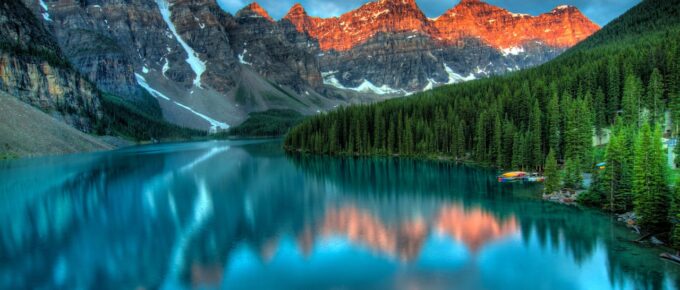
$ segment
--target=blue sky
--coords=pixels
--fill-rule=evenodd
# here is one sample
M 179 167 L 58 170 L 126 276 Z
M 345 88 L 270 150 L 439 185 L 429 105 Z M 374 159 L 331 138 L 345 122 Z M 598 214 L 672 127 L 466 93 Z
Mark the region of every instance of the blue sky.
M 606 24 L 633 6 L 640 2 L 640 0 L 484 0 L 488 3 L 519 13 L 526 13 L 535 15 L 549 11 L 555 7 L 564 4 L 576 6 L 587 16 L 595 22 L 601 25 Z M 273 18 L 278 19 L 284 16 L 293 4 L 300 2 L 311 16 L 328 17 L 337 16 L 343 13 L 356 8 L 369 1 L 365 0 L 258 0 L 257 2 L 267 10 Z M 436 17 L 457 4 L 460 0 L 416 0 L 420 7 L 428 17 Z M 251 2 L 253 0 L 217 0 L 222 8 L 233 14 L 237 11 Z

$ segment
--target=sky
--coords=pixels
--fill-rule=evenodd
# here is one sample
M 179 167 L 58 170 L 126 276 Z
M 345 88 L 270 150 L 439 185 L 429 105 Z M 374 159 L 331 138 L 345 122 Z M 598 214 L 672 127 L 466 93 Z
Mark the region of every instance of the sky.
M 535 15 L 547 12 L 558 6 L 563 4 L 576 6 L 588 17 L 599 25 L 603 26 L 635 5 L 641 0 L 485 0 L 485 2 L 504 8 L 516 13 L 525 13 Z M 344 13 L 357 8 L 370 0 L 256 0 L 260 5 L 266 9 L 273 18 L 281 19 L 296 2 L 301 3 L 309 15 L 313 16 L 326 17 L 338 16 Z M 428 17 L 437 17 L 456 5 L 460 0 L 415 0 L 419 6 Z M 254 0 L 216 0 L 223 9 L 233 14 Z

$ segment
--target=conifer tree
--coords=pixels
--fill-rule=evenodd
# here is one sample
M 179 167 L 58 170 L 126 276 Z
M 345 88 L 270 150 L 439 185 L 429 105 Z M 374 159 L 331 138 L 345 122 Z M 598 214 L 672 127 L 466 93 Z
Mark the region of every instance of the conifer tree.
M 493 158 L 495 159 L 495 163 L 497 167 L 503 167 L 503 156 L 502 139 L 503 135 L 502 124 L 499 116 L 497 113 L 494 120 L 493 143 L 492 150 Z
M 649 82 L 647 91 L 646 106 L 650 113 L 651 122 L 654 124 L 658 123 L 663 122 L 663 115 L 665 108 L 663 99 L 664 93 L 664 86 L 661 74 L 659 70 L 655 68 L 652 73 Z
M 669 220 L 673 226 L 672 225 L 671 238 L 670 236 L 671 242 L 671 246 L 676 249 L 680 249 L 680 184 L 676 183 L 675 188 L 673 191 L 671 207 L 669 211 Z
M 564 167 L 563 180 L 565 188 L 580 189 L 582 185 L 583 179 L 581 172 L 581 167 L 580 160 L 576 159 L 567 159 L 565 162 Z
M 540 169 L 542 167 L 544 160 L 543 161 L 544 155 L 542 149 L 542 138 L 541 134 L 542 128 L 541 124 L 542 116 L 540 108 L 537 100 L 534 100 L 530 119 L 530 130 L 529 151 L 529 155 L 531 162 L 531 166 L 536 169 Z
M 655 232 L 664 230 L 667 225 L 668 210 L 669 202 L 668 189 L 665 180 L 665 159 L 662 150 L 661 137 L 657 129 L 654 133 L 647 122 L 644 122 L 638 135 L 635 151 L 635 159 L 633 181 L 633 192 L 635 212 L 638 216 L 639 223 L 646 231 Z
M 554 92 L 551 96 L 547 106 L 548 133 L 548 142 L 549 148 L 553 149 L 557 159 L 559 158 L 560 146 L 560 117 L 561 115 L 559 109 L 559 98 L 558 93 Z
M 608 115 L 611 121 L 613 122 L 619 108 L 620 101 L 621 97 L 621 75 L 619 66 L 618 62 L 610 60 L 608 63 L 607 78 L 608 92 L 607 97 L 607 105 Z
M 624 86 L 622 104 L 622 108 L 624 121 L 628 124 L 637 124 L 639 127 L 641 99 L 641 86 L 639 78 L 632 74 L 628 74 L 626 77 Z
M 632 185 L 633 151 L 633 147 L 632 135 L 629 128 L 624 125 L 618 120 L 610 138 L 610 142 L 607 146 L 605 157 L 606 163 L 605 168 L 600 179 L 602 193 L 607 201 L 603 203 L 604 209 L 615 212 L 626 212 L 632 209 L 632 196 L 631 189 Z M 599 186 L 599 184 L 594 185 Z
M 544 176 L 546 177 L 545 184 L 545 192 L 549 194 L 560 190 L 561 184 L 560 175 L 555 155 L 554 150 L 551 149 L 548 154 L 546 159 L 545 166 Z
M 598 88 L 595 95 L 593 102 L 594 106 L 594 118 L 595 132 L 599 139 L 603 134 L 603 130 L 608 124 L 607 118 L 607 114 L 604 91 L 600 88 Z

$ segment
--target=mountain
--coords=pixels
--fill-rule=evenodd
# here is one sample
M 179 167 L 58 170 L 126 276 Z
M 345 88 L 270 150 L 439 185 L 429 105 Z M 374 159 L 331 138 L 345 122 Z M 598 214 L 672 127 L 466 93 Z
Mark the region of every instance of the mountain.
M 296 4 L 283 19 L 292 23 L 300 33 L 304 33 L 319 43 L 319 57 L 325 83 L 340 88 L 374 92 L 380 94 L 407 94 L 442 85 L 503 73 L 537 65 L 550 59 L 594 33 L 600 28 L 589 20 L 574 7 L 560 6 L 549 12 L 535 17 L 511 12 L 477 0 L 465 0 L 436 19 L 428 19 L 413 0 L 383 0 L 368 3 L 339 17 L 326 19 L 309 16 L 301 5 Z
M 129 142 L 115 138 L 120 137 L 132 140 L 145 141 L 155 139 L 185 139 L 206 133 L 181 128 L 167 123 L 163 118 L 158 102 L 135 84 L 125 87 L 125 65 L 120 64 L 129 61 L 114 50 L 121 47 L 116 43 L 88 32 L 84 32 L 69 40 L 67 44 L 61 44 L 56 40 L 54 31 L 44 25 L 53 22 L 52 15 L 46 12 L 36 15 L 19 0 L 8 0 L 0 3 L 0 93 L 3 105 L 3 129 L 0 133 L 0 155 L 18 156 L 52 154 L 109 149 Z M 126 100 L 101 90 L 113 91 L 126 95 Z M 96 135 L 114 135 L 115 137 L 100 138 Z M 81 42 L 81 46 L 72 46 L 72 42 Z M 63 47 L 71 49 L 65 53 Z M 92 82 L 93 77 L 99 82 Z
M 511 13 L 478 1 L 464 1 L 453 9 L 468 13 L 460 21 L 445 15 L 437 19 L 428 19 L 413 0 L 384 0 L 368 3 L 339 17 L 325 19 L 309 16 L 301 5 L 296 4 L 282 20 L 274 20 L 258 3 L 251 3 L 233 15 L 222 10 L 214 0 L 104 0 L 92 1 L 70 0 L 22 0 L 55 38 L 58 46 L 74 69 L 104 92 L 116 96 L 126 103 L 143 108 L 160 107 L 153 112 L 176 125 L 203 130 L 219 131 L 241 124 L 251 113 L 272 110 L 292 110 L 308 115 L 346 105 L 372 102 L 413 93 L 441 85 L 504 73 L 536 65 L 551 59 L 598 28 L 572 7 L 558 9 L 537 17 L 522 16 L 515 21 Z M 507 25 L 488 25 L 493 16 Z M 468 23 L 475 23 L 475 29 L 455 30 Z M 498 13 L 491 16 L 485 9 Z
M 590 168 L 595 157 L 590 152 L 594 137 L 605 138 L 607 129 L 617 122 L 637 124 L 646 118 L 653 123 L 660 122 L 667 111 L 671 112 L 673 121 L 680 119 L 680 0 L 645 0 L 575 47 L 553 60 L 538 67 L 491 78 L 442 87 L 411 97 L 364 106 L 353 106 L 310 118 L 291 130 L 284 143 L 288 150 L 324 154 L 434 156 L 451 159 L 466 160 L 508 169 L 541 170 L 548 151 L 553 151 L 558 159 Z M 555 13 L 570 13 L 571 8 L 559 8 Z M 475 1 L 464 1 L 462 5 L 482 5 Z

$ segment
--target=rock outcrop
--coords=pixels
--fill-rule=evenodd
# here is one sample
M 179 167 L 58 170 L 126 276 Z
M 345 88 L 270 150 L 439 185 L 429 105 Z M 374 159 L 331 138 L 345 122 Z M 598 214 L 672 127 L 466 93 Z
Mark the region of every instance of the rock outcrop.
M 66 60 L 59 47 L 50 34 L 32 13 L 18 0 L 8 0 L 0 3 L 0 90 L 51 115 L 84 132 L 94 132 L 103 116 L 97 87 L 74 70 Z

